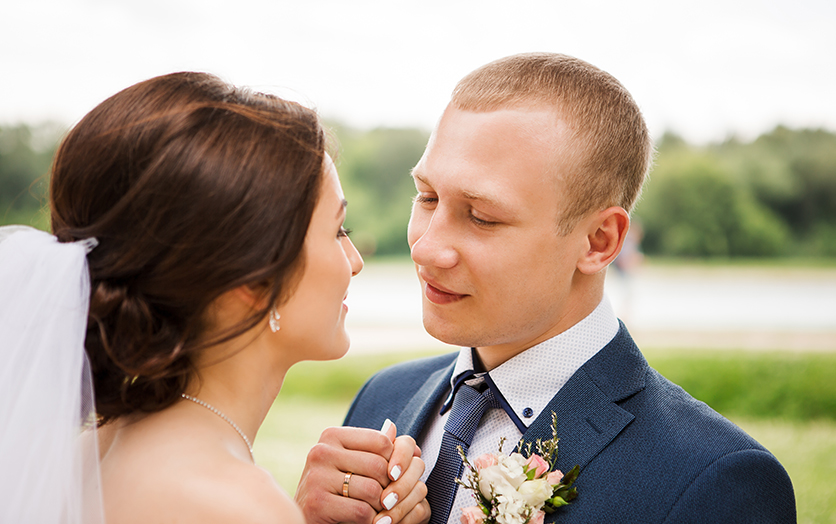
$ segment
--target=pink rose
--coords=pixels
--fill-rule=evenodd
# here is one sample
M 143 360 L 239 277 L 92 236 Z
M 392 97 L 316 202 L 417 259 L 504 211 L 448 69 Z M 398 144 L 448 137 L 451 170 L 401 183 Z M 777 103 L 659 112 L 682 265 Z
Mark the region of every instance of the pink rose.
M 497 465 L 497 459 L 495 455 L 491 453 L 487 453 L 477 457 L 474 461 L 474 465 L 478 471 L 488 467 Z
M 528 459 L 525 465 L 526 471 L 530 471 L 534 470 L 535 474 L 534 478 L 539 478 L 547 473 L 549 469 L 548 463 L 540 456 L 536 454 L 532 454 Z
M 529 524 L 543 524 L 544 520 L 545 514 L 543 511 L 539 511 L 533 515 L 529 521 Z
M 546 479 L 548 483 L 552 485 L 556 485 L 561 482 L 564 475 L 560 470 L 556 470 L 549 473 Z
M 462 516 L 460 520 L 461 524 L 483 524 L 485 515 L 480 507 L 476 506 L 472 506 L 470 507 L 466 507 L 462 509 Z M 540 524 L 542 524 L 542 520 L 541 518 Z

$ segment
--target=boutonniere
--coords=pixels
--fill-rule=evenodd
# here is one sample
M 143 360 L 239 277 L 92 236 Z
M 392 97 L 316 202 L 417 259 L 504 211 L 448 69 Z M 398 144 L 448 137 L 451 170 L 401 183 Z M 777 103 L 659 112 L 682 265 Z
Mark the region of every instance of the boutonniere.
M 579 473 L 578 464 L 564 475 L 556 466 L 559 439 L 556 434 L 556 414 L 552 412 L 552 438 L 544 441 L 540 439 L 533 443 L 521 440 L 518 449 L 523 452 L 507 455 L 502 452 L 504 439 L 500 440 L 498 452 L 483 454 L 470 464 L 461 447 L 457 448 L 467 471 L 457 483 L 472 491 L 477 505 L 462 509 L 461 524 L 542 524 L 546 513 L 550 513 L 567 504 L 577 496 L 577 489 L 572 487 Z

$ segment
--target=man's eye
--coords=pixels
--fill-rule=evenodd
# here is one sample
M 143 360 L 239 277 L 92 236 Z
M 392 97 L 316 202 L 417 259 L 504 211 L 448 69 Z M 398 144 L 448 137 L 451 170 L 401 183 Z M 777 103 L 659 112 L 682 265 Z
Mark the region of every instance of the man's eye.
M 498 222 L 493 221 L 489 221 L 481 219 L 475 216 L 471 213 L 470 216 L 470 220 L 475 224 L 479 226 L 487 227 L 494 226 L 498 224 Z

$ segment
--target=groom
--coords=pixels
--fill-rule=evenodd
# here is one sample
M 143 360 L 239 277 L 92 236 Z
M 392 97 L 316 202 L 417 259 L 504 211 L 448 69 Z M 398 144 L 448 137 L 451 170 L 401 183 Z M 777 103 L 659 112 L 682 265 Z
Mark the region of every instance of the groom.
M 466 452 L 471 459 L 496 449 L 501 436 L 511 443 L 550 438 L 553 411 L 560 445 L 557 467 L 565 472 L 579 464 L 578 498 L 546 518 L 550 522 L 758 522 L 795 522 L 795 502 L 790 478 L 774 456 L 741 430 L 650 368 L 625 327 L 615 316 L 603 292 L 606 269 L 620 251 L 630 225 L 629 215 L 649 168 L 653 149 L 642 115 L 629 93 L 610 75 L 582 61 L 556 54 L 527 54 L 503 58 L 478 69 L 460 81 L 413 174 L 417 191 L 407 236 L 423 292 L 423 317 L 426 330 L 439 340 L 465 348 L 457 353 L 401 364 L 378 373 L 361 389 L 346 418 L 345 425 L 378 429 L 389 417 L 401 432 L 414 436 L 422 450 L 433 522 L 459 522 L 462 508 L 475 505 L 470 493 L 439 472 L 449 463 L 448 420 L 457 417 L 457 399 L 465 389 L 491 398 Z M 308 467 L 335 468 L 336 462 L 312 464 Z M 349 453 L 363 447 L 355 441 Z

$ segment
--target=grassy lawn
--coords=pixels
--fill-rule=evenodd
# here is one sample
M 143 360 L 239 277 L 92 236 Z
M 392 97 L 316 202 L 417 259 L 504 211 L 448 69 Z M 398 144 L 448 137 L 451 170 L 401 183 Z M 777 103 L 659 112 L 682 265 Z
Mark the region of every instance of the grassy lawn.
M 713 350 L 685 350 L 667 351 L 656 350 L 644 352 L 649 363 L 667 378 L 680 385 L 694 397 L 705 402 L 727 417 L 739 416 L 746 418 L 800 420 L 829 419 L 836 422 L 836 354 L 827 352 L 781 352 Z
M 794 485 L 799 523 L 836 523 L 836 441 L 836 424 L 833 420 L 797 421 L 762 420 L 732 417 L 733 421 L 755 438 L 777 457 L 789 473 Z
M 783 464 L 793 479 L 800 523 L 836 523 L 836 363 L 836 355 L 817 353 L 765 353 L 738 351 L 686 351 L 649 351 L 648 359 L 660 372 L 728 417 L 768 448 Z M 418 355 L 361 355 L 347 357 L 337 362 L 303 363 L 291 369 L 282 392 L 264 424 L 255 443 L 256 461 L 270 471 L 288 492 L 293 493 L 303 470 L 307 451 L 316 443 L 324 427 L 340 424 L 353 396 L 366 377 L 382 367 Z

